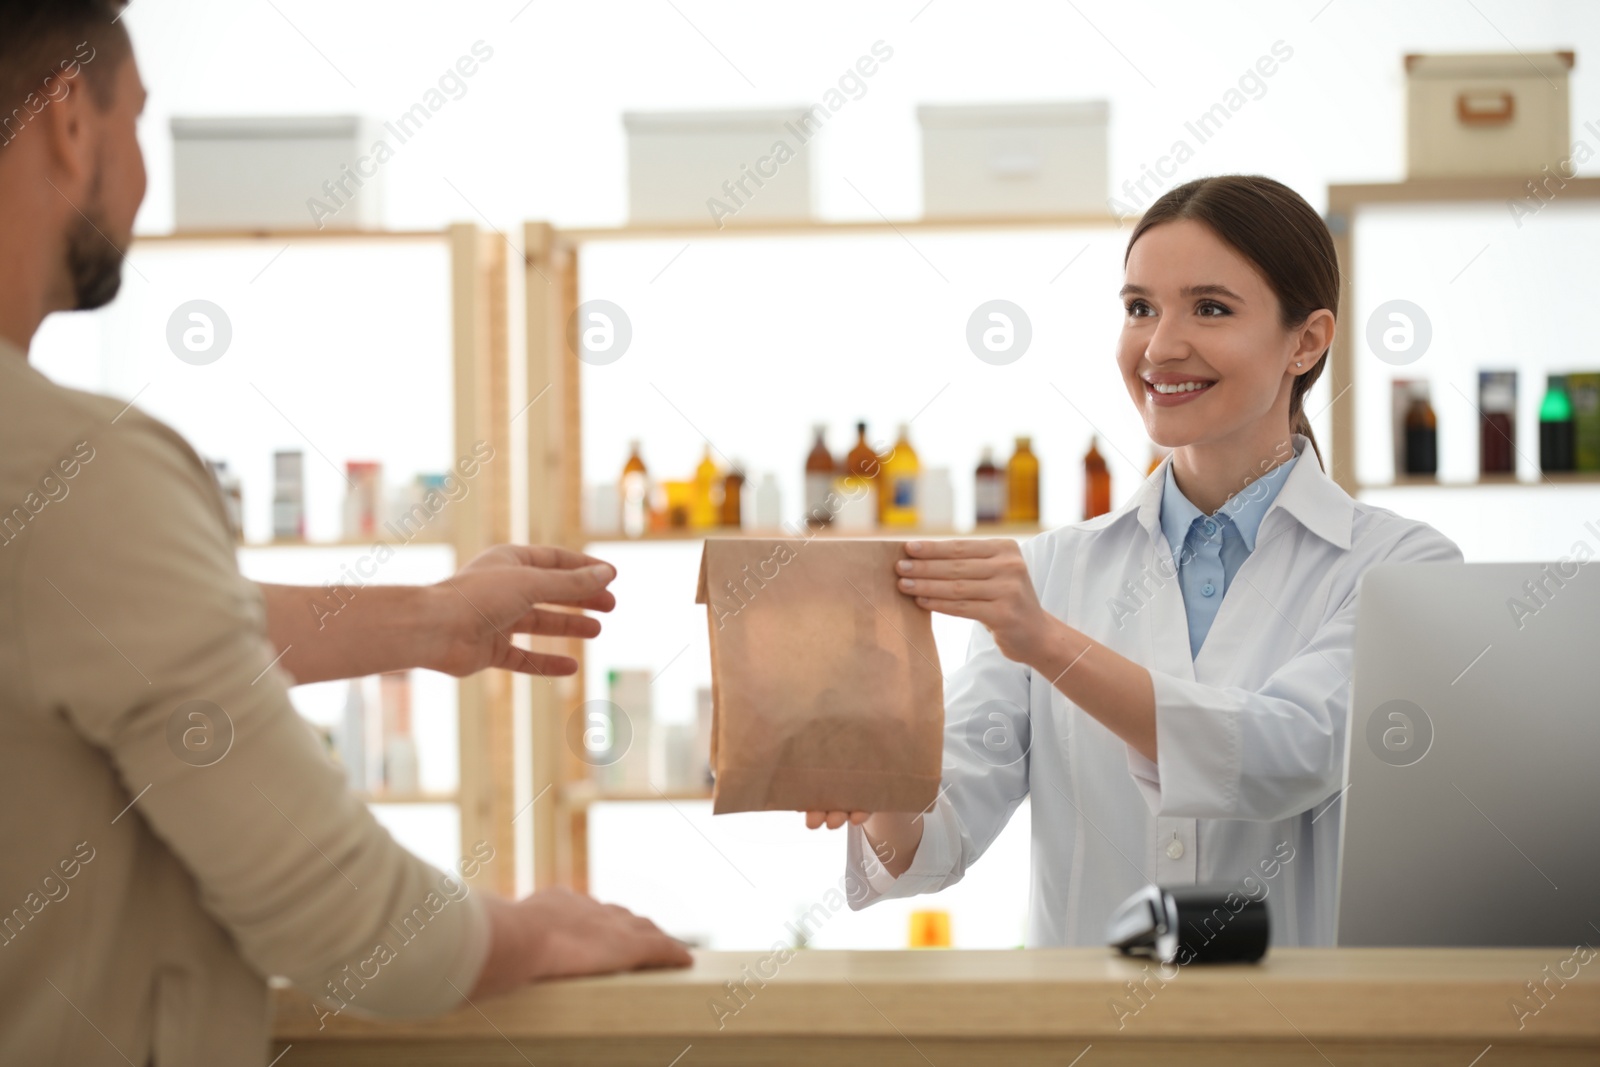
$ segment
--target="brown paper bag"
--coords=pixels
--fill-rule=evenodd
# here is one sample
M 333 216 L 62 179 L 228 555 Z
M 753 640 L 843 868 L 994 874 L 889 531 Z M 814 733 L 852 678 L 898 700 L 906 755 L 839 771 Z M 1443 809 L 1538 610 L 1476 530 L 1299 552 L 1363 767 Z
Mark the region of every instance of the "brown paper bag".
M 695 602 L 707 604 L 713 681 L 712 765 L 715 775 L 713 813 L 766 810 L 922 811 L 935 800 L 942 767 L 943 685 L 929 613 L 897 588 L 894 564 L 905 555 L 902 541 L 712 538 L 705 541 Z

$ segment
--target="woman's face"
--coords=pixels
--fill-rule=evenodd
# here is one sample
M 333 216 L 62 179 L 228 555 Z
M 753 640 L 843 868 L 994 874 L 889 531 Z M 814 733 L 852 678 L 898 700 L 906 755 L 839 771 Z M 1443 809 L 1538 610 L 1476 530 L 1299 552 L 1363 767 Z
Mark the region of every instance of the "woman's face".
M 1287 331 L 1281 326 L 1279 299 L 1255 266 L 1201 222 L 1185 219 L 1155 224 L 1129 250 L 1122 293 L 1126 314 L 1118 348 L 1119 368 L 1152 442 L 1170 448 L 1230 438 L 1254 439 L 1252 431 L 1270 416 L 1278 433 L 1286 433 L 1291 371 L 1309 369 L 1323 349 L 1296 356 L 1302 345 L 1304 329 Z M 1296 357 L 1306 366 L 1293 368 Z

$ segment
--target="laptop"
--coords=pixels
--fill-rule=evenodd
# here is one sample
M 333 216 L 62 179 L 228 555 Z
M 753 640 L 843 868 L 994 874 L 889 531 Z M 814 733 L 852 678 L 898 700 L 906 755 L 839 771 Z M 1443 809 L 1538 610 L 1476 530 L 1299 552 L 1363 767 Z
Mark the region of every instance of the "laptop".
M 1363 576 L 1358 603 L 1337 902 L 1337 944 L 1349 946 L 1600 946 L 1600 564 L 1600 563 L 1376 565 Z

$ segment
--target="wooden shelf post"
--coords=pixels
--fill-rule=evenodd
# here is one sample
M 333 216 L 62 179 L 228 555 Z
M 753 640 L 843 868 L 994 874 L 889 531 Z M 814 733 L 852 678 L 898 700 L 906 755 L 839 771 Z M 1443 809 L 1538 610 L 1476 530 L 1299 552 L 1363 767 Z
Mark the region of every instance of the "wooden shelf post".
M 482 453 L 484 444 L 493 448 L 463 498 L 452 506 L 457 567 L 489 546 L 510 540 L 511 449 L 510 438 L 507 267 L 504 243 L 469 223 L 450 226 L 454 400 L 453 464 Z M 485 865 L 474 884 L 509 895 L 514 889 L 515 866 L 512 827 L 513 768 L 511 680 L 503 671 L 485 671 L 459 681 L 458 719 L 460 779 L 461 846 L 465 853 L 481 840 L 493 846 L 497 862 Z

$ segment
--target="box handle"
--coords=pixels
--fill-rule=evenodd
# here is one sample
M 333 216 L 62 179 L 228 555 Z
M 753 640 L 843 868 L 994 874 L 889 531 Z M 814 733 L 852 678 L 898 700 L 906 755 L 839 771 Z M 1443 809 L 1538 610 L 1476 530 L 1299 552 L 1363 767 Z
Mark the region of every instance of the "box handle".
M 1464 91 L 1457 94 L 1456 109 L 1458 120 L 1465 126 L 1494 126 L 1510 124 L 1514 114 L 1514 97 L 1510 91 L 1491 92 L 1477 91 Z

